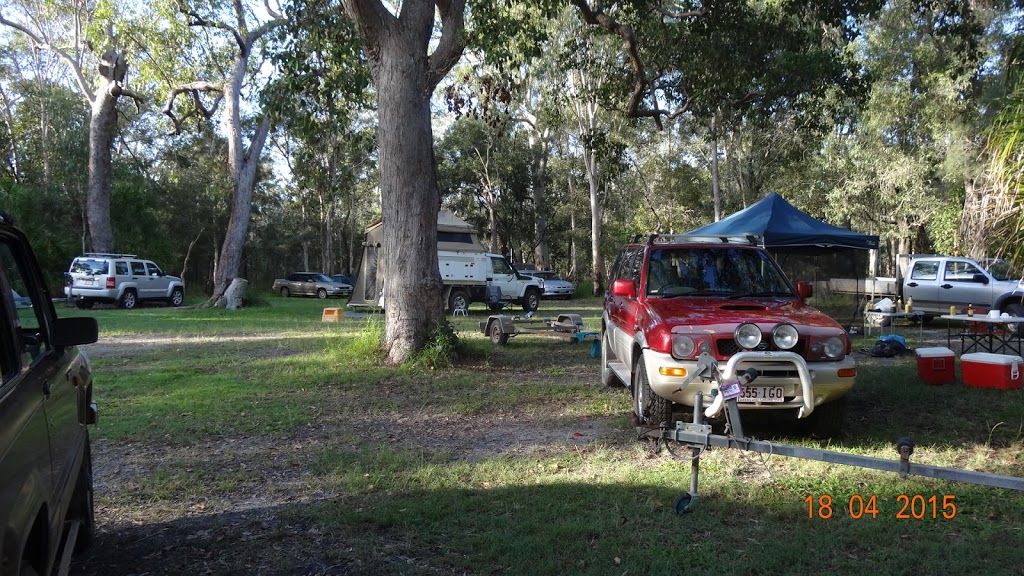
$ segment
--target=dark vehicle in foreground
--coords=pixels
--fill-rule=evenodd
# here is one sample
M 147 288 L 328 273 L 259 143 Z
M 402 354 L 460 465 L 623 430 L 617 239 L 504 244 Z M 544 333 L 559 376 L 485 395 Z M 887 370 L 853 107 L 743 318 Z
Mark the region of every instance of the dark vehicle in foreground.
M 711 394 L 712 382 L 698 379 L 684 388 L 680 384 L 697 369 L 702 352 L 718 361 L 723 378 L 730 380 L 751 367 L 757 370 L 760 378 L 743 388 L 740 410 L 772 413 L 783 418 L 806 418 L 813 435 L 833 436 L 841 430 L 846 395 L 854 385 L 856 370 L 848 335 L 839 324 L 804 302 L 813 292 L 811 283 L 801 282 L 794 288 L 768 253 L 747 237 L 714 237 L 679 235 L 652 235 L 644 241 L 625 245 L 613 266 L 602 319 L 602 380 L 607 386 L 620 382 L 631 389 L 638 425 L 655 426 L 672 423 L 676 408 L 693 405 L 696 391 Z
M 75 347 L 97 341 L 97 324 L 93 318 L 57 318 L 49 292 L 25 235 L 0 213 L 0 332 L 0 370 L 3 380 L 0 389 L 0 574 L 21 576 L 66 573 L 71 551 L 80 552 L 92 543 L 94 532 L 92 469 L 88 425 L 96 422 L 96 409 L 92 399 L 92 377 L 88 358 Z M 16 302 L 14 293 L 23 300 Z
M 286 279 L 276 279 L 273 284 L 272 291 L 284 297 L 297 296 L 314 296 L 321 299 L 332 297 L 347 297 L 351 296 L 353 289 L 352 285 L 336 282 L 322 273 L 312 272 L 297 272 L 290 274 Z

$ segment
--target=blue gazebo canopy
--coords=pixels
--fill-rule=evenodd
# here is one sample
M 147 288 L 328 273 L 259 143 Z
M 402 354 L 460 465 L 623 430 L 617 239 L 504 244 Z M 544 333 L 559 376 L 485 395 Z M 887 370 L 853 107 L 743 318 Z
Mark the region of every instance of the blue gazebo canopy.
M 822 222 L 796 208 L 777 193 L 773 193 L 743 210 L 739 211 L 722 220 L 691 231 L 690 234 L 711 235 L 753 235 L 761 237 L 763 245 L 767 248 L 809 246 L 826 248 L 837 247 L 863 249 L 874 249 L 879 247 L 879 236 L 859 233 Z

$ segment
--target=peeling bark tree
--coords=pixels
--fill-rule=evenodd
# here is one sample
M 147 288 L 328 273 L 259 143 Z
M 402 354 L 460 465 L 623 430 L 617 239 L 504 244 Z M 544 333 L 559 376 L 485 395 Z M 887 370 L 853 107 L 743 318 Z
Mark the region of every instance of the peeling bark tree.
M 117 103 L 121 96 L 129 96 L 139 105 L 143 99 L 123 86 L 128 67 L 124 54 L 118 47 L 118 38 L 112 27 L 108 27 L 105 39 L 109 45 L 97 64 L 96 90 L 86 77 L 86 70 L 83 63 L 91 50 L 83 27 L 88 21 L 88 14 L 76 14 L 70 19 L 75 30 L 65 31 L 67 39 L 56 37 L 56 31 L 39 26 L 35 28 L 9 19 L 0 12 L 0 23 L 24 34 L 37 49 L 49 51 L 58 56 L 69 68 L 79 91 L 90 104 L 88 193 L 86 207 L 87 218 L 92 251 L 113 252 L 115 247 L 110 210 L 112 160 L 111 152 L 117 124 Z M 27 22 L 37 22 L 31 18 Z
M 213 293 L 207 305 L 223 305 L 225 292 L 239 272 L 244 245 L 249 223 L 258 162 L 270 131 L 270 121 L 265 115 L 257 120 L 255 129 L 246 148 L 242 137 L 241 94 L 255 44 L 275 28 L 284 24 L 286 19 L 266 5 L 265 6 L 272 19 L 249 31 L 246 12 L 240 0 L 235 0 L 233 4 L 236 23 L 232 25 L 206 18 L 195 11 L 183 7 L 189 26 L 227 31 L 233 39 L 236 49 L 228 77 L 221 82 L 194 82 L 172 88 L 163 112 L 171 119 L 174 127 L 173 134 L 179 133 L 185 120 L 196 115 L 209 119 L 223 101 L 224 109 L 223 127 L 228 144 L 228 170 L 233 183 L 228 224 L 215 268 Z M 179 117 L 175 111 L 178 96 L 190 97 L 191 109 Z M 202 93 L 219 95 L 211 106 L 205 106 L 201 98 Z
M 441 0 L 402 3 L 397 15 L 387 10 L 379 0 L 343 0 L 342 4 L 360 32 L 376 89 L 379 121 L 378 143 L 384 232 L 383 255 L 387 278 L 385 282 L 386 326 L 383 344 L 390 362 L 401 362 L 423 347 L 429 338 L 445 321 L 441 296 L 441 283 L 437 254 L 437 219 L 440 203 L 436 177 L 429 100 L 437 85 L 457 61 L 464 48 L 465 0 Z M 433 53 L 427 54 L 434 24 L 435 9 L 441 20 L 441 35 Z

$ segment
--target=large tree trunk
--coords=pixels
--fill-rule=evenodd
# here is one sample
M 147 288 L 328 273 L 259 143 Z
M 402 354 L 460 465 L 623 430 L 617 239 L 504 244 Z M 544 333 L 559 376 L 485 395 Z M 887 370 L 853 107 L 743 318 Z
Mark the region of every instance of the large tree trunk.
M 88 180 L 87 213 L 92 250 L 98 252 L 114 252 L 115 248 L 110 213 L 112 157 L 111 151 L 117 119 L 116 97 L 111 94 L 111 89 L 115 86 L 112 80 L 104 79 L 92 102 L 89 135 L 89 169 Z
M 463 50 L 465 0 L 403 2 L 397 16 L 377 0 L 343 0 L 344 9 L 356 23 L 364 40 L 364 50 L 370 62 L 378 103 L 378 147 L 382 201 L 384 289 L 386 324 L 382 345 L 390 362 L 402 362 L 424 347 L 430 337 L 445 326 L 437 252 L 437 219 L 440 208 L 440 197 L 437 187 L 431 126 L 430 99 L 434 88 L 458 60 Z M 435 14 L 441 18 L 441 36 L 434 43 Z M 427 54 L 432 44 L 435 52 Z
M 600 188 L 598 169 L 594 152 L 590 152 L 589 156 L 585 156 L 587 160 L 587 173 L 589 184 L 589 195 L 591 214 L 591 237 L 592 259 L 591 277 L 593 282 L 592 296 L 599 296 L 603 294 L 603 268 L 600 251 L 602 231 L 602 224 L 603 208 L 601 204 L 599 194 Z
M 391 36 L 382 39 L 382 49 L 385 53 L 375 68 L 379 121 L 378 140 L 384 233 L 384 266 L 388 274 L 384 286 L 386 329 L 383 344 L 390 362 L 401 362 L 423 347 L 430 336 L 444 320 L 437 250 L 437 221 L 440 203 L 436 179 L 430 108 L 431 86 L 425 85 L 427 56 L 408 56 L 418 52 L 407 38 Z
M 722 212 L 722 203 L 720 190 L 719 167 L 719 148 L 717 124 L 717 115 L 713 115 L 711 121 L 711 163 L 713 198 L 714 221 L 717 222 L 721 220 Z
M 224 127 L 228 142 L 228 168 L 234 187 L 231 200 L 229 220 L 217 267 L 214 276 L 214 290 L 208 304 L 221 306 L 225 292 L 232 280 L 238 276 L 250 218 L 258 161 L 270 130 L 270 122 L 265 118 L 259 123 L 247 150 L 244 146 L 241 135 L 241 89 L 248 63 L 249 51 L 239 53 L 231 76 L 224 89 L 225 121 Z
M 547 269 L 551 267 L 547 238 L 547 218 L 546 185 L 545 185 L 548 154 L 548 145 L 544 137 L 539 137 L 538 148 L 535 152 L 534 163 L 533 194 L 534 205 L 536 213 L 535 232 L 537 241 L 534 258 L 534 263 L 543 269 Z

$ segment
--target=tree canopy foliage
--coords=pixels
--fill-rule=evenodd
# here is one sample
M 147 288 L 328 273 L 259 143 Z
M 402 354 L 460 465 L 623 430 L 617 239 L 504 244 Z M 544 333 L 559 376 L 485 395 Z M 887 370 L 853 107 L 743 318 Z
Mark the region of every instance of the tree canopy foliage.
M 423 255 L 431 234 L 430 211 L 444 204 L 474 224 L 494 249 L 555 268 L 598 289 L 616 248 L 629 234 L 693 229 L 777 191 L 817 218 L 883 237 L 882 263 L 901 251 L 1023 256 L 1010 248 L 1020 245 L 1022 11 L 1019 3 L 911 0 L 816 2 L 544 0 L 433 2 L 428 7 L 366 0 L 295 0 L 284 3 L 150 0 L 128 7 L 113 1 L 93 3 L 83 53 L 93 58 L 118 39 L 127 69 L 120 85 L 139 97 L 140 106 L 116 105 L 110 140 L 110 222 L 116 250 L 147 254 L 169 270 L 184 271 L 191 293 L 213 292 L 229 238 L 240 243 L 234 272 L 262 290 L 276 277 L 301 267 L 346 274 L 357 267 L 363 229 L 381 218 L 388 227 L 420 222 L 395 234 L 391 250 L 411 274 L 425 279 Z M 0 26 L 0 142 L 3 206 L 35 234 L 55 288 L 71 257 L 94 246 L 89 215 L 90 123 L 95 113 L 77 74 L 17 28 Z M 68 32 L 57 3 L 43 0 L 5 0 L 0 13 L 13 22 L 16 8 L 35 7 L 50 32 Z M 443 317 L 438 309 L 414 331 L 420 343 Z M 249 215 L 236 201 L 250 175 Z M 426 289 L 412 282 L 401 293 Z M 100 74 L 94 61 L 82 69 Z M 97 90 L 97 75 L 84 86 Z M 244 43 L 259 31 L 260 43 Z

